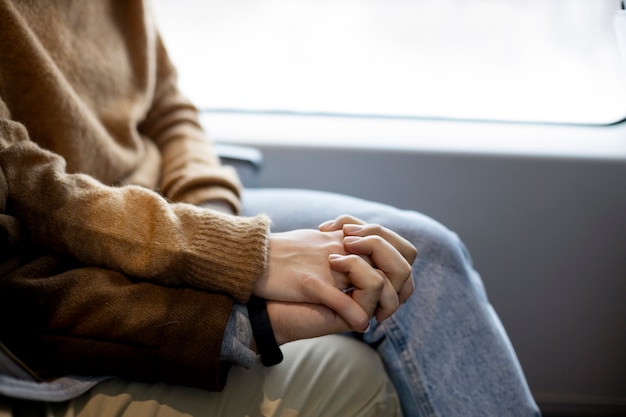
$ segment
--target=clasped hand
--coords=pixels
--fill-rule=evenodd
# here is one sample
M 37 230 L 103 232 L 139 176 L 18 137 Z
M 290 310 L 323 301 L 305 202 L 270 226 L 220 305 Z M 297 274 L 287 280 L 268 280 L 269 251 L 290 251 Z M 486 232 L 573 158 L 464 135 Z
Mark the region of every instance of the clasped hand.
M 350 216 L 343 216 L 320 225 L 318 230 L 304 229 L 281 233 L 275 233 L 270 236 L 268 266 L 253 288 L 253 293 L 268 300 L 268 311 L 278 344 L 290 341 L 352 330 L 362 332 L 367 331 L 369 321 L 373 316 L 380 322 L 392 315 L 413 292 L 414 288 L 411 266 L 417 254 L 415 247 L 396 233 L 379 225 L 369 224 Z M 349 292 L 340 291 L 346 288 L 354 288 Z

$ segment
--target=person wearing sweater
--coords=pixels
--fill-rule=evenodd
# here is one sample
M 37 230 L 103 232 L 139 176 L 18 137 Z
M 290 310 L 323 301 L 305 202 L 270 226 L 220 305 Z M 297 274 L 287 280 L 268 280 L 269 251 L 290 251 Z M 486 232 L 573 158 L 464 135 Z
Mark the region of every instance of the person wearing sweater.
M 512 347 L 488 300 L 463 244 L 445 227 L 423 215 L 349 197 L 310 191 L 244 190 L 232 167 L 222 166 L 198 120 L 198 111 L 177 89 L 175 71 L 155 26 L 148 3 L 140 0 L 60 2 L 0 0 L 0 329 L 0 400 L 12 406 L 16 416 L 24 409 L 60 415 L 160 415 L 276 415 L 510 415 L 539 415 Z

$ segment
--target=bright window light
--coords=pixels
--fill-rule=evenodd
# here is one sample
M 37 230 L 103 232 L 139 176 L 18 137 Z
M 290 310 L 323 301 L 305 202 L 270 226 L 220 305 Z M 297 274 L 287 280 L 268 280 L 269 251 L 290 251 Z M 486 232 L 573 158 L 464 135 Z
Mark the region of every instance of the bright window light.
M 613 16 L 620 6 L 618 0 L 240 0 L 154 0 L 155 14 L 173 60 L 179 69 L 181 88 L 199 106 L 206 109 L 416 117 L 594 124 L 608 124 L 626 117 L 626 67 L 620 57 L 613 29 Z

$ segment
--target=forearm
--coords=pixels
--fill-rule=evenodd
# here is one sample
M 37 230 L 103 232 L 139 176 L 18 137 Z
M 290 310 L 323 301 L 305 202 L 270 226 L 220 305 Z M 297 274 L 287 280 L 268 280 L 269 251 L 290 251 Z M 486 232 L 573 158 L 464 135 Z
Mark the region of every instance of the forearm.
M 230 216 L 184 204 L 170 204 L 154 192 L 137 186 L 114 187 L 106 186 L 85 175 L 65 173 L 61 157 L 42 150 L 30 141 L 24 141 L 0 150 L 0 167 L 5 175 L 12 209 L 33 242 L 61 254 L 68 255 L 87 264 L 118 271 L 139 278 L 166 285 L 194 287 L 211 291 L 222 291 L 231 295 L 240 302 L 245 302 L 250 293 L 252 284 L 265 268 L 267 238 L 269 219 L 263 216 L 252 218 Z

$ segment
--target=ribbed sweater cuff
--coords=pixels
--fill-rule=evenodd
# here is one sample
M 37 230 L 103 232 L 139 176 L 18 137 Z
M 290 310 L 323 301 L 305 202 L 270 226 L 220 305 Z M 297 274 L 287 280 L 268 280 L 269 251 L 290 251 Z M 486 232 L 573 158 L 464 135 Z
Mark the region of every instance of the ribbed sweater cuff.
M 187 258 L 190 284 L 195 287 L 215 291 L 229 293 L 238 303 L 246 303 L 251 293 L 253 284 L 264 271 L 267 260 L 267 251 L 270 219 L 264 215 L 252 217 L 240 217 L 212 212 L 195 225 L 196 229 L 186 235 L 191 237 L 187 249 Z M 220 217 L 220 221 L 216 221 L 216 216 Z

